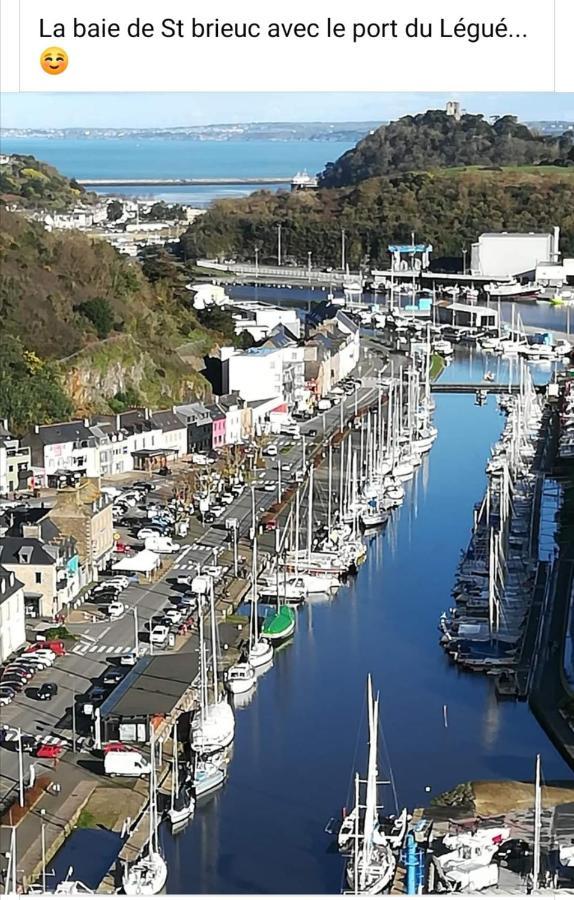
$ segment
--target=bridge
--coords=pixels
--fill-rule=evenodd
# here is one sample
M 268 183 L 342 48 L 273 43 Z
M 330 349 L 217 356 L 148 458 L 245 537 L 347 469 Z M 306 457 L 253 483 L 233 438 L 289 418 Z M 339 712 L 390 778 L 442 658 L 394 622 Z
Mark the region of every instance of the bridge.
M 94 179 L 76 179 L 77 183 L 85 187 L 136 187 L 169 186 L 217 186 L 250 185 L 254 186 L 263 185 L 290 184 L 293 176 L 259 176 L 251 177 L 224 177 L 202 178 L 116 178 Z
M 492 382 L 462 383 L 451 383 L 438 381 L 431 384 L 431 393 L 440 393 L 473 394 L 480 390 L 485 391 L 490 394 L 518 394 L 520 391 L 520 385 L 516 384 L 511 385 Z

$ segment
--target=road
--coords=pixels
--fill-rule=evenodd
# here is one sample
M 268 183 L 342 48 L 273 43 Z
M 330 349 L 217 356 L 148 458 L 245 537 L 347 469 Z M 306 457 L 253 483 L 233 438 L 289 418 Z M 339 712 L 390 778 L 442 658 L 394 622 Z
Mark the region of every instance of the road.
M 132 585 L 120 596 L 127 609 L 122 617 L 114 621 L 101 617 L 96 604 L 85 604 L 79 612 L 85 615 L 85 621 L 67 626 L 78 637 L 71 653 L 57 660 L 55 665 L 34 676 L 32 686 L 47 680 L 58 684 L 58 695 L 49 701 L 36 701 L 31 688 L 8 706 L 0 709 L 0 724 L 4 727 L 16 727 L 26 734 L 49 736 L 70 741 L 72 736 L 72 709 L 74 697 L 86 692 L 122 654 L 134 649 L 137 643 L 147 651 L 147 623 L 168 604 L 175 591 L 171 581 L 179 575 L 191 575 L 200 567 L 213 563 L 218 553 L 228 546 L 224 521 L 230 518 L 238 519 L 240 536 L 247 536 L 251 525 L 252 506 L 251 491 L 247 489 L 225 511 L 214 525 L 200 530 L 199 537 L 180 540 L 181 548 L 175 555 L 170 570 L 155 585 Z M 381 359 L 367 349 L 354 374 L 362 376 L 363 384 L 356 392 L 343 398 L 339 404 L 304 424 L 300 441 L 283 435 L 273 439 L 279 450 L 277 457 L 265 457 L 265 468 L 260 468 L 255 491 L 256 514 L 260 514 L 270 508 L 278 499 L 278 464 L 280 459 L 283 488 L 298 469 L 302 471 L 304 454 L 306 466 L 325 438 L 353 416 L 355 411 L 376 400 L 378 390 L 376 369 L 381 367 Z M 15 743 L 4 744 L 0 746 L 0 801 L 18 785 L 18 756 Z M 136 637 L 134 609 L 137 613 L 140 634 Z M 273 491 L 262 490 L 262 485 L 273 485 Z M 24 770 L 29 766 L 25 755 Z M 308 436 L 310 431 L 318 432 L 312 437 Z

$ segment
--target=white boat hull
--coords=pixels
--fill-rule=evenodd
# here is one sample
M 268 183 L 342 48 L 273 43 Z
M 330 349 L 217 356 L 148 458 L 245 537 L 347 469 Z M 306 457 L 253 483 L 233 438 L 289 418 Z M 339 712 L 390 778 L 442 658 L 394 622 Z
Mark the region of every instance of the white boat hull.
M 248 655 L 248 662 L 256 670 L 266 666 L 272 661 L 274 653 L 273 646 L 265 639 L 259 639 L 251 648 Z
M 152 852 L 144 857 L 138 862 L 130 866 L 122 879 L 122 884 L 125 894 L 129 895 L 146 896 L 158 895 L 164 889 L 167 879 L 167 866 L 165 861 L 159 853 Z

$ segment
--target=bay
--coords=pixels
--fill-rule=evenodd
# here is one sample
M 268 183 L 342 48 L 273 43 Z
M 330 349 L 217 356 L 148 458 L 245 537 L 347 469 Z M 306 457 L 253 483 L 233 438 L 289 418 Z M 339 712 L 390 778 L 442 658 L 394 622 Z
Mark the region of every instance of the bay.
M 327 162 L 336 159 L 352 145 L 342 142 L 296 141 L 197 141 L 169 140 L 164 138 L 126 139 L 25 137 L 19 138 L 2 138 L 2 153 L 30 154 L 54 166 L 66 176 L 83 179 L 126 178 L 173 178 L 268 177 L 289 178 L 297 172 L 305 170 L 311 175 L 322 170 Z M 203 206 L 218 197 L 237 197 L 249 194 L 254 189 L 251 185 L 235 186 L 181 186 L 102 188 L 99 192 L 105 195 L 151 198 Z

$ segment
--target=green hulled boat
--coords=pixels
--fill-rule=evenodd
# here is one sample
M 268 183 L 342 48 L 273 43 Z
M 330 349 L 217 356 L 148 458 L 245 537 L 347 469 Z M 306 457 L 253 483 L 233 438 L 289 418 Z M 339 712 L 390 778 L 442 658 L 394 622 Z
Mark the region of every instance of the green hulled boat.
M 261 631 L 261 636 L 272 642 L 281 641 L 291 636 L 295 629 L 296 619 L 294 610 L 287 606 L 283 605 L 278 607 L 277 611 L 265 618 Z

